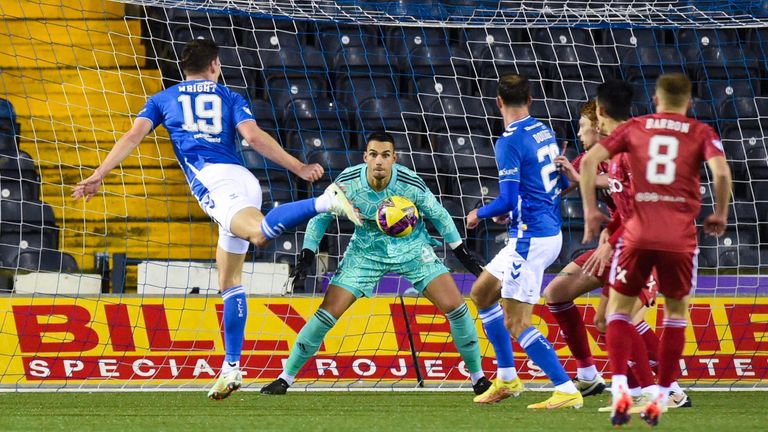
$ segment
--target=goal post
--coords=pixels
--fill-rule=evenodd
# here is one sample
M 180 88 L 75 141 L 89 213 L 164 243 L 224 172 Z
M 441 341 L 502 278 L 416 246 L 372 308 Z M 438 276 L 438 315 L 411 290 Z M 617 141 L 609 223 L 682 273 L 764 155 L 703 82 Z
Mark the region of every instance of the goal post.
M 101 191 L 88 203 L 69 198 L 74 184 L 90 176 L 151 96 L 182 79 L 177 57 L 186 40 L 201 37 L 214 39 L 221 48 L 222 82 L 249 100 L 258 124 L 299 160 L 324 165 L 327 176 L 311 186 L 238 143 L 246 167 L 258 177 L 264 192 L 263 211 L 317 194 L 345 168 L 361 162 L 366 134 L 385 128 L 395 137 L 398 162 L 416 171 L 449 211 L 472 251 L 486 262 L 505 244 L 505 227 L 489 224 L 466 231 L 463 216 L 499 192 L 493 145 L 504 125 L 494 103 L 499 76 L 515 71 L 531 78 L 531 115 L 549 124 L 569 158 L 582 151 L 577 134 L 578 110 L 607 78 L 627 78 L 635 87 L 634 115 L 651 113 L 655 78 L 663 72 L 685 72 L 694 82 L 693 116 L 717 128 L 735 179 L 727 234 L 718 239 L 701 236 L 698 286 L 693 295 L 680 381 L 686 388 L 768 389 L 768 166 L 766 135 L 768 128 L 768 13 L 752 1 L 650 2 L 371 1 L 133 0 L 13 0 L 0 2 L 0 159 L 0 389 L 181 390 L 209 387 L 223 359 L 222 312 L 214 261 L 218 229 L 192 198 L 166 131 L 159 127 L 107 178 Z M 312 389 L 361 389 L 471 388 L 468 373 L 451 342 L 449 322 L 403 278 L 387 274 L 372 298 L 360 299 L 334 326 L 318 352 L 299 375 L 296 387 Z M 300 329 L 312 316 L 349 242 L 353 226 L 341 220 L 331 223 L 305 286 L 290 286 L 288 275 L 302 247 L 304 228 L 284 234 L 263 250 L 250 249 L 244 270 L 249 312 L 243 354 L 246 388 L 255 389 L 278 376 Z M 589 245 L 582 245 L 583 218 L 579 193 L 570 193 L 562 201 L 564 248 L 544 283 Z M 534 324 L 549 338 L 571 374 L 577 368 L 553 317 L 543 304 L 534 308 Z M 607 359 L 593 322 L 599 297 L 597 291 L 578 300 L 598 366 L 608 377 Z M 465 296 L 474 282 L 443 244 L 435 248 Z M 515 344 L 516 366 L 529 387 L 546 386 L 546 378 Z M 703 219 L 713 208 L 712 181 L 702 167 Z M 485 371 L 494 372 L 493 351 L 477 320 Z M 652 328 L 660 327 L 664 299 L 645 317 Z

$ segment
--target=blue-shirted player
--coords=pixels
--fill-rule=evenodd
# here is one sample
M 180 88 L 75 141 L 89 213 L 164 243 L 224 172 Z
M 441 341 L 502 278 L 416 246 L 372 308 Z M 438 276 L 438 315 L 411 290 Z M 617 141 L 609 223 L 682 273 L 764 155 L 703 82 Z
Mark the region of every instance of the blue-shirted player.
M 241 386 L 240 358 L 247 315 L 246 293 L 241 283 L 242 267 L 250 242 L 262 247 L 283 232 L 304 223 L 319 213 L 344 214 L 357 225 L 361 223 L 350 202 L 336 184 L 331 184 L 321 197 L 284 204 L 272 210 L 265 216 L 260 212 L 262 193 L 258 180 L 244 167 L 237 153 L 237 133 L 258 152 L 307 181 L 316 181 L 325 173 L 319 164 L 304 164 L 284 151 L 274 139 L 258 127 L 244 98 L 217 83 L 221 69 L 217 46 L 210 40 L 199 39 L 188 42 L 182 51 L 181 64 L 186 80 L 152 96 L 138 115 L 131 129 L 119 139 L 104 161 L 89 178 L 77 184 L 72 194 L 75 199 L 83 197 L 88 201 L 96 194 L 107 174 L 124 160 L 154 128 L 163 124 L 169 132 L 175 153 L 192 191 L 202 208 L 220 226 L 216 259 L 224 306 L 223 322 L 226 353 L 219 378 L 207 396 L 212 399 L 224 399 Z
M 543 272 L 558 257 L 562 245 L 560 208 L 560 194 L 567 186 L 565 179 L 560 176 L 554 161 L 560 152 L 554 136 L 550 128 L 529 115 L 528 108 L 531 102 L 527 77 L 515 74 L 503 76 L 499 81 L 497 103 L 507 127 L 496 143 L 495 153 L 499 170 L 500 196 L 490 203 L 469 213 L 467 217 L 467 229 L 475 228 L 483 218 L 509 219 L 509 238 L 507 244 L 486 267 L 472 287 L 471 297 L 476 304 L 487 335 L 495 350 L 498 366 L 497 378 L 489 390 L 474 399 L 479 403 L 492 403 L 519 394 L 525 389 L 515 370 L 510 334 L 514 337 L 530 357 L 547 375 L 556 387 L 552 397 L 540 403 L 529 405 L 530 409 L 580 408 L 583 403 L 582 396 L 563 369 L 551 344 L 531 323 L 532 307 L 540 300 Z M 503 309 L 497 303 L 501 297 Z

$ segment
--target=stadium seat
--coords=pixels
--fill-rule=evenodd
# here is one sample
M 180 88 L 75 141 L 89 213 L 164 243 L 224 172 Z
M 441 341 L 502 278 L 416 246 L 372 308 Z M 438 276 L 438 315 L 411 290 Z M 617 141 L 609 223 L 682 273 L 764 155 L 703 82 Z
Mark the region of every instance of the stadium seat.
M 425 115 L 427 130 L 432 133 L 459 132 L 457 133 L 470 132 L 477 135 L 489 136 L 490 132 L 488 123 L 484 113 L 483 104 L 479 98 L 471 97 L 444 97 L 434 101 L 425 111 Z
M 484 28 L 468 28 L 464 29 L 460 32 L 460 36 L 464 39 L 467 48 L 473 59 L 480 59 L 484 51 L 489 49 L 490 46 L 496 44 L 508 44 L 512 42 L 518 42 L 522 40 L 521 29 L 513 28 L 509 27 L 505 28 L 495 28 L 488 27 Z
M 529 111 L 530 115 L 548 125 L 553 131 L 558 142 L 574 140 L 576 139 L 576 129 L 574 129 L 569 107 L 567 102 L 563 100 L 550 99 L 545 101 L 534 101 L 531 105 Z M 579 109 L 583 102 L 579 101 L 578 102 L 570 101 L 572 104 L 577 105 Z M 578 113 L 578 108 L 573 111 Z
M 498 179 L 487 177 L 476 177 L 474 178 L 465 178 L 460 180 L 458 195 L 461 197 L 462 205 L 467 212 L 473 209 L 481 206 L 497 197 L 499 193 L 499 186 Z
M 315 150 L 308 153 L 306 157 L 306 163 L 310 164 L 315 163 L 320 164 L 331 178 L 335 178 L 342 171 L 347 168 L 362 162 L 362 152 L 352 152 L 327 150 Z
M 570 103 L 574 103 L 583 104 L 596 96 L 597 88 L 603 81 L 574 81 L 562 80 L 553 83 L 552 98 L 559 101 L 567 101 Z
M 407 91 L 415 96 L 426 111 L 435 101 L 447 97 L 456 97 L 466 95 L 472 95 L 473 91 L 476 86 L 476 80 L 467 78 L 457 77 L 446 77 L 436 76 L 434 77 L 424 77 L 414 80 L 406 79 L 406 83 Z
M 749 173 L 750 179 L 768 179 L 768 151 L 765 146 L 756 145 L 753 147 L 748 149 L 746 153 L 747 167 Z
M 293 101 L 284 108 L 283 121 L 283 130 L 285 131 L 287 144 L 289 148 L 300 150 L 337 149 L 348 149 L 351 145 L 350 137 L 348 132 L 350 128 L 347 119 L 347 113 L 346 109 L 328 99 L 320 98 L 301 98 Z
M 21 133 L 19 124 L 17 122 L 17 117 L 12 103 L 6 99 L 0 98 L 0 133 L 15 136 Z
M 262 189 L 262 212 L 266 214 L 269 210 L 285 203 L 294 201 L 298 198 L 295 190 L 297 185 L 291 181 L 287 181 L 278 177 L 272 177 L 260 179 L 260 185 Z
M 479 78 L 480 92 L 483 102 L 486 116 L 499 117 L 500 115 L 499 111 L 496 105 L 496 100 L 498 85 L 498 78 Z M 544 87 L 545 82 L 540 79 L 529 79 L 529 90 L 534 102 L 543 101 L 547 99 Z
M 256 100 L 251 100 L 251 110 L 258 125 L 261 129 L 265 131 L 273 137 L 277 139 L 279 135 L 278 118 L 282 118 L 280 110 L 276 110 L 274 106 L 263 100 L 258 99 Z
M 18 201 L 35 201 L 39 200 L 40 188 L 40 183 L 37 174 L 33 171 L 28 171 L 24 172 L 16 172 L 16 176 L 0 174 L 0 199 Z M 19 177 L 18 174 L 33 176 L 31 178 Z
M 15 150 L 18 148 L 16 137 L 12 135 L 10 131 L 6 131 L 0 130 L 0 152 L 3 152 Z
M 69 254 L 53 250 L 26 250 L 19 253 L 15 261 L 11 267 L 20 270 L 26 270 L 35 272 L 40 271 L 71 273 L 75 273 L 79 272 L 79 268 L 73 257 Z
M 422 44 L 412 48 L 408 56 L 408 63 L 405 64 L 401 63 L 401 70 L 413 73 L 417 79 L 422 77 L 445 76 L 454 77 L 452 76 L 465 77 L 470 75 L 471 65 L 468 53 L 461 48 L 456 47 L 452 48 L 444 44 L 435 45 L 427 44 Z
M 231 47 L 220 47 L 219 54 L 222 67 L 221 72 L 223 83 L 231 89 L 242 94 L 252 95 L 256 90 L 256 85 L 257 67 L 255 64 L 255 54 L 250 50 Z
M 755 129 L 768 128 L 768 98 L 762 97 L 731 97 L 723 100 L 719 106 L 719 126 L 721 133 L 725 134 L 732 130 Z
M 314 97 L 318 97 L 322 98 L 327 97 L 327 83 L 321 77 L 309 75 L 303 76 L 292 75 L 288 76 L 283 76 L 273 75 L 266 82 L 266 89 L 265 96 L 267 101 L 272 105 L 279 109 L 284 107 L 294 99 L 302 99 Z
M 660 46 L 655 47 L 641 47 L 634 51 L 627 51 L 622 59 L 622 72 L 624 79 L 632 81 L 653 81 L 662 74 L 667 73 L 685 73 L 684 65 L 684 61 L 680 52 L 675 47 Z
M 590 30 L 582 28 L 566 27 L 546 27 L 532 30 L 529 29 L 532 43 L 541 59 L 546 62 L 557 62 L 562 60 L 556 53 L 556 47 L 573 47 L 574 45 L 587 46 L 594 46 L 595 42 Z
M 538 63 L 540 59 L 537 55 L 530 43 L 514 43 L 510 44 L 495 44 L 483 51 L 482 56 L 479 60 L 475 62 L 479 77 L 497 79 L 501 76 L 511 73 L 518 73 L 526 76 L 532 80 L 541 78 L 544 73 L 543 65 Z
M 434 155 L 431 151 L 423 152 L 417 152 L 401 151 L 397 153 L 397 163 L 402 165 L 414 171 L 426 184 L 432 193 L 438 196 L 448 192 L 446 179 L 438 173 L 437 166 L 439 162 L 439 158 Z
M 552 59 L 548 70 L 548 76 L 553 79 L 592 81 L 601 83 L 614 75 L 614 69 L 610 66 L 601 64 L 594 46 L 583 46 L 557 45 L 551 53 L 554 57 L 549 57 Z M 544 54 L 540 54 L 541 58 L 546 58 Z
M 294 22 L 279 22 L 289 27 L 283 28 L 276 28 L 278 22 L 259 23 L 254 20 L 253 28 L 246 29 L 242 34 L 242 46 L 261 51 L 273 51 L 284 50 L 294 52 L 300 51 L 305 44 L 305 33 L 294 26 Z M 300 25 L 298 21 L 295 25 Z
M 717 113 L 714 105 L 709 101 L 705 101 L 693 97 L 691 107 L 688 112 L 688 116 L 692 117 L 702 122 L 706 123 L 715 127 L 717 123 Z
M 597 238 L 587 244 L 582 244 L 584 232 L 582 228 L 575 225 L 562 229 L 563 242 L 560 254 L 558 260 L 564 266 L 586 251 L 597 247 Z
M 259 50 L 257 54 L 263 66 L 262 74 L 264 75 L 265 81 L 269 81 L 273 76 L 289 76 L 293 75 L 304 76 L 315 74 L 327 79 L 327 69 L 325 64 L 325 60 L 321 52 L 314 48 L 307 46 L 300 47 L 299 51 L 284 49 L 281 45 L 278 50 Z
M 274 181 L 283 181 L 288 182 L 290 178 L 290 173 L 282 167 L 270 161 L 259 153 L 249 147 L 245 147 L 241 149 L 241 153 L 245 167 L 251 171 L 259 180 L 262 183 L 268 182 L 270 179 Z
M 356 45 L 347 47 L 337 53 L 333 61 L 333 71 L 337 76 L 336 80 L 338 81 L 340 75 L 351 75 L 372 76 L 376 78 L 391 78 L 398 73 L 399 67 L 394 57 L 384 47 L 365 47 Z
M 52 208 L 43 202 L 35 201 L 24 202 L 5 200 L 0 200 L 0 233 L 13 232 L 38 231 L 48 228 L 56 228 L 56 220 Z
M 359 47 L 365 50 L 378 47 L 378 35 L 374 28 L 365 26 L 353 25 L 345 25 L 328 24 L 324 25 L 319 25 L 315 37 L 318 49 L 326 56 L 326 60 L 329 66 L 334 67 L 338 55 L 343 53 L 347 49 L 353 47 Z
M 336 99 L 346 106 L 357 106 L 367 99 L 374 98 L 390 98 L 399 96 L 397 85 L 392 76 L 377 76 L 356 74 L 354 75 L 337 75 L 335 79 L 334 90 Z
M 699 98 L 706 101 L 710 101 L 715 105 L 720 105 L 723 101 L 732 97 L 749 97 L 753 98 L 760 95 L 760 91 L 756 81 L 751 79 L 735 79 L 733 80 L 710 80 L 698 82 L 698 94 Z
M 410 149 L 422 147 L 420 133 L 422 129 L 423 117 L 421 108 L 413 101 L 401 97 L 399 98 L 369 98 L 356 107 L 356 113 L 359 124 L 359 132 L 358 139 L 360 148 L 364 147 L 366 135 L 374 131 L 385 130 L 391 133 L 395 141 L 396 149 Z
M 601 31 L 600 44 L 597 48 L 599 58 L 610 58 L 615 54 L 617 59 L 626 59 L 628 55 L 634 54 L 637 48 L 644 47 L 655 47 L 664 44 L 663 32 L 654 29 L 642 28 L 606 28 Z
M 465 217 L 469 210 L 470 209 L 465 210 L 461 201 L 461 200 L 454 197 L 443 196 L 439 197 L 442 205 L 451 216 L 462 238 L 468 238 L 465 226 Z
M 737 227 L 729 227 L 723 235 L 719 237 L 708 236 L 702 232 L 699 236 L 700 261 L 699 266 L 714 267 L 720 268 L 724 267 L 755 266 L 759 264 L 759 239 L 756 225 L 743 224 Z
M 41 230 L 27 231 L 16 231 L 4 230 L 0 237 L 0 267 L 8 267 L 15 264 L 14 260 L 21 251 L 30 250 L 39 250 L 44 249 L 57 250 L 59 246 L 59 233 L 58 229 L 50 227 Z
M 686 62 L 690 63 L 698 61 L 703 50 L 710 48 L 726 48 L 724 49 L 738 48 L 740 42 L 738 34 L 735 29 L 708 29 L 698 28 L 696 29 L 683 29 L 673 33 L 673 38 L 675 45 L 677 45 L 685 57 Z
M 395 55 L 402 70 L 407 69 L 409 61 L 408 56 L 414 48 L 424 45 L 431 45 L 436 46 L 443 45 L 447 46 L 449 38 L 448 29 L 431 27 L 392 26 L 385 29 L 385 38 L 384 43 L 391 55 Z
M 501 251 L 506 245 L 509 237 L 508 233 L 508 229 L 506 225 L 497 224 L 491 221 L 483 221 L 476 230 L 476 236 L 477 240 L 475 244 L 475 252 L 487 263 Z
M 729 47 L 712 47 L 704 48 L 700 53 L 700 58 L 692 65 L 692 72 L 695 80 L 702 81 L 713 79 L 723 80 L 740 78 L 741 79 L 759 76 L 760 67 L 755 53 L 750 50 L 742 48 L 738 46 L 731 46 Z
M 561 200 L 560 208 L 564 226 L 584 226 L 584 221 L 583 205 L 580 198 L 567 198 Z
M 14 172 L 25 171 L 34 171 L 36 167 L 35 163 L 31 156 L 26 152 L 14 147 L 9 149 L 0 150 L 0 172 L 3 175 L 10 174 Z

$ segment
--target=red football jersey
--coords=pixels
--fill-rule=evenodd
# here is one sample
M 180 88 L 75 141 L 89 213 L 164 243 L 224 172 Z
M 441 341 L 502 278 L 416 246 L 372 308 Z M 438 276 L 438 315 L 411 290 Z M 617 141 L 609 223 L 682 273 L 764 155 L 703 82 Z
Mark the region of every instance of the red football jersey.
M 606 204 L 612 217 L 615 212 L 616 210 L 616 206 L 614 203 L 611 194 L 610 196 L 611 191 L 609 189 L 609 193 L 603 195 L 603 200 Z M 571 163 L 575 170 L 580 173 L 581 171 L 581 167 L 580 165 L 583 158 L 586 154 L 586 152 L 583 152 L 576 157 Z M 599 175 L 604 175 L 609 173 L 609 163 L 602 161 L 598 164 L 597 173 Z
M 624 222 L 624 241 L 635 248 L 681 252 L 693 252 L 697 246 L 695 219 L 699 213 L 701 204 L 700 183 L 700 170 L 702 162 L 713 157 L 724 155 L 719 137 L 711 127 L 686 116 L 672 113 L 661 113 L 634 118 L 623 124 L 600 143 L 613 155 L 623 152 L 628 153 L 634 191 L 634 215 Z
M 628 220 L 632 215 L 634 206 L 634 192 L 632 184 L 632 179 L 631 168 L 628 155 L 625 153 L 620 153 L 613 156 L 610 161 L 608 171 L 610 196 L 616 211 L 624 221 Z

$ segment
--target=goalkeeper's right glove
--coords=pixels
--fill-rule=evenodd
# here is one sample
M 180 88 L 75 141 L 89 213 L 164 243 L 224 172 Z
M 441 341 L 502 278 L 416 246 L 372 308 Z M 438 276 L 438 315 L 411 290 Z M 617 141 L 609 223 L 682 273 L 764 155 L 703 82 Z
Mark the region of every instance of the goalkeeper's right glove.
M 316 253 L 311 250 L 306 248 L 301 251 L 298 263 L 296 265 L 291 272 L 289 276 L 293 279 L 293 286 L 303 286 L 307 275 L 313 265 Z
M 455 255 L 466 269 L 471 273 L 477 277 L 482 273 L 483 269 L 481 262 L 468 251 L 464 243 L 462 243 L 453 248 L 452 250 Z

